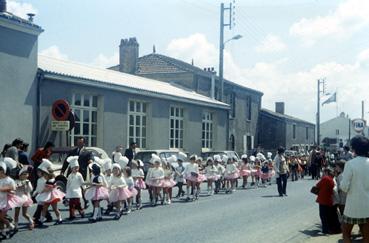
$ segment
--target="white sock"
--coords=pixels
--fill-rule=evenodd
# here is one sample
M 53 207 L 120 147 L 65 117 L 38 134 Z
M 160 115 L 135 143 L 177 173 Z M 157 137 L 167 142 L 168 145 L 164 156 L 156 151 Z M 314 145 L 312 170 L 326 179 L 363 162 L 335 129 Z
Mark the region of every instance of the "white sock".
M 98 215 L 99 208 L 94 208 L 93 219 L 95 219 L 99 216 Z
M 41 222 L 44 222 L 45 221 L 45 217 L 43 216 L 41 216 L 40 219 Z
M 97 217 L 100 218 L 102 217 L 101 209 L 99 206 L 98 211 Z
M 190 191 L 188 186 L 186 189 L 187 197 L 189 197 L 189 193 Z

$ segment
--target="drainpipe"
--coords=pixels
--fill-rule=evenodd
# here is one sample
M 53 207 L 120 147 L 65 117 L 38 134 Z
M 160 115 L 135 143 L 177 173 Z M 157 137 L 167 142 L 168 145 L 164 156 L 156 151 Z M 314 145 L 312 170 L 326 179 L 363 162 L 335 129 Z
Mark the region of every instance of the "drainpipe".
M 36 109 L 36 115 L 37 113 L 36 120 L 36 149 L 40 147 L 41 142 L 40 140 L 41 122 L 41 87 L 42 81 L 44 78 L 43 72 L 40 69 L 37 73 L 37 87 L 36 94 L 37 98 Z

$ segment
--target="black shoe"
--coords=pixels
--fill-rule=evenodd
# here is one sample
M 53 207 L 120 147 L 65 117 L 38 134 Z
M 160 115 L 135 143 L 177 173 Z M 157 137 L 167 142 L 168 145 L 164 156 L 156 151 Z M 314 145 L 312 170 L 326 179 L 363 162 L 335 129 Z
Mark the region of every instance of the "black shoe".
M 110 216 L 111 211 L 112 210 L 109 209 L 105 210 L 104 215 L 108 216 L 109 214 Z
M 53 224 L 55 225 L 59 225 L 63 223 L 63 220 L 58 220 Z
M 85 213 L 83 212 L 80 213 L 81 218 L 85 218 Z
M 46 217 L 46 222 L 53 222 L 53 218 L 50 216 L 48 217 Z
M 114 218 L 115 220 L 119 220 L 121 218 L 121 214 L 119 213 L 115 215 Z
M 284 196 L 289 196 L 286 194 L 284 194 Z
M 102 221 L 102 217 L 98 217 L 97 220 L 98 221 Z
M 72 221 L 76 219 L 76 217 L 74 216 L 72 216 L 66 219 L 69 221 Z
M 89 222 L 94 223 L 98 222 L 97 221 L 97 220 L 93 218 L 89 218 Z
M 187 197 L 186 200 L 187 202 L 191 201 L 190 197 Z
M 283 197 L 283 194 L 279 194 L 279 197 Z
M 89 203 L 87 202 L 86 201 L 84 208 L 85 209 L 87 209 L 89 207 Z

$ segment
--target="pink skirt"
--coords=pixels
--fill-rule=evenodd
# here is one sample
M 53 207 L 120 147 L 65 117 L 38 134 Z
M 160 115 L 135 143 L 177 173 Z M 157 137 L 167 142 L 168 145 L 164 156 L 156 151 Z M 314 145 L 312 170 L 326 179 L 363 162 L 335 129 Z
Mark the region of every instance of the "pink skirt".
M 251 175 L 251 171 L 249 170 L 241 170 L 240 172 L 240 176 L 244 177 L 245 176 L 250 176 Z
M 54 188 L 49 192 L 45 192 L 41 193 L 36 196 L 36 201 L 39 203 L 45 203 L 49 204 L 61 201 L 65 196 L 65 195 L 63 192 L 56 188 Z
M 220 176 L 218 175 L 209 175 L 208 177 L 207 175 L 207 180 L 210 181 L 216 181 L 220 179 Z
M 172 179 L 164 179 L 162 182 L 161 187 L 166 188 L 170 188 L 174 187 L 177 183 Z
M 193 182 L 200 183 L 205 180 L 206 180 L 206 176 L 202 174 L 198 174 L 198 176 L 196 176 L 190 175 L 185 177 L 186 180 L 189 181 Z
M 225 179 L 235 179 L 239 178 L 239 173 L 237 172 L 236 172 L 229 174 L 225 175 Z
M 127 199 L 132 197 L 133 196 L 131 191 L 127 188 L 129 187 L 125 187 L 123 188 L 119 188 L 111 190 L 109 194 L 109 202 L 113 202 L 112 203 L 120 201 L 127 200 Z
M 141 189 L 146 189 L 146 185 L 143 179 L 137 179 L 135 182 L 135 187 Z
M 129 189 L 132 195 L 132 197 L 136 197 L 138 193 L 138 190 L 137 192 L 136 188 L 133 187 Z
M 13 208 L 19 207 L 18 205 L 22 204 L 22 199 L 14 194 L 10 193 L 8 193 L 7 196 L 7 201 L 0 203 L 0 210 L 2 210 L 6 211 Z
M 150 182 L 150 186 L 155 187 L 161 187 L 163 180 L 164 179 L 151 179 Z
M 109 193 L 108 189 L 102 186 L 93 186 L 89 188 L 85 191 L 85 199 L 88 200 L 95 201 L 104 200 L 108 200 L 109 198 Z
M 269 173 L 261 173 L 261 179 L 265 179 L 263 180 L 269 179 Z
M 17 205 L 17 207 L 30 207 L 33 203 L 33 202 L 32 198 L 28 195 L 21 195 L 23 196 L 19 196 L 20 200 L 21 200 L 20 204 Z

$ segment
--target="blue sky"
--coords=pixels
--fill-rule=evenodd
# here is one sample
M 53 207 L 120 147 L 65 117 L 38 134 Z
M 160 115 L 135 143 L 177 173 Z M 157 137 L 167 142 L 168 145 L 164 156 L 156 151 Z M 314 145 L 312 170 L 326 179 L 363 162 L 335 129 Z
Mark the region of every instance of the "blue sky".
M 365 100 L 369 108 L 369 97 L 365 90 L 369 90 L 368 78 L 369 70 L 369 1 L 360 0 L 235 0 L 235 28 L 225 31 L 226 39 L 238 34 L 243 35 L 242 39 L 227 43 L 225 57 L 225 76 L 235 81 L 264 92 L 263 106 L 273 110 L 275 101 L 286 101 L 286 113 L 314 122 L 316 106 L 316 79 L 326 76 L 329 92 L 338 91 L 338 104 L 330 104 L 322 108 L 322 121 L 332 118 L 342 111 L 347 112 L 352 118 L 361 116 L 360 100 Z M 140 55 L 151 53 L 154 43 L 158 53 L 166 54 L 189 62 L 194 59 L 195 64 L 201 67 L 218 66 L 219 18 L 220 0 L 107 0 L 103 1 L 91 0 L 52 0 L 8 0 L 9 9 L 19 15 L 32 11 L 37 13 L 35 22 L 43 27 L 46 31 L 40 35 L 39 51 L 44 54 L 105 67 L 117 63 L 119 39 L 135 36 L 140 44 Z

